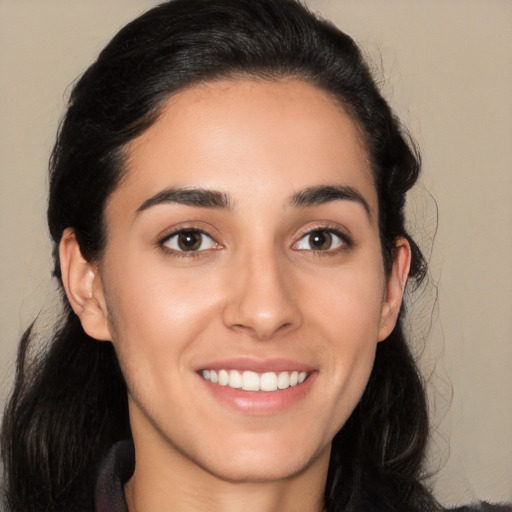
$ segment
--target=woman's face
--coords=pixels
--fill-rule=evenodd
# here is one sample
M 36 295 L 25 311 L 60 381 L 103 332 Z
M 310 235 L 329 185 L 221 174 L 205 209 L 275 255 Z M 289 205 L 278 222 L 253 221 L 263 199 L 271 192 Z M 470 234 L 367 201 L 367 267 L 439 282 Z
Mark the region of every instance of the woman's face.
M 320 460 L 327 463 L 332 438 L 353 411 L 368 381 L 377 345 L 393 328 L 404 279 L 396 268 L 388 279 L 384 272 L 378 231 L 377 196 L 359 130 L 352 120 L 323 90 L 292 79 L 279 82 L 242 80 L 220 81 L 189 88 L 170 97 L 156 123 L 129 146 L 126 175 L 109 200 L 106 210 L 107 243 L 95 292 L 108 318 L 108 328 L 128 385 L 131 424 L 138 455 L 149 452 L 154 460 L 175 460 L 229 480 L 279 479 L 296 473 Z

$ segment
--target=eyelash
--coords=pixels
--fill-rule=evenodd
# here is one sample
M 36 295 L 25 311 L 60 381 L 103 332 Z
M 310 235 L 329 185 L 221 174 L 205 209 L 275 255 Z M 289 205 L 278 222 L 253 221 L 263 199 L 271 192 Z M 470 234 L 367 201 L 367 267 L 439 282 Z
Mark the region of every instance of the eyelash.
M 298 243 L 316 233 L 323 234 L 329 234 L 331 237 L 334 236 L 339 239 L 340 245 L 332 249 L 321 250 L 309 249 L 301 249 L 316 256 L 333 256 L 338 254 L 341 252 L 347 252 L 354 246 L 353 240 L 344 232 L 336 228 L 325 226 L 318 226 L 304 232 L 300 237 L 293 245 L 294 246 L 298 244 Z M 296 249 L 300 251 L 300 249 Z
M 193 227 L 183 227 L 166 235 L 159 240 L 157 245 L 162 249 L 175 257 L 182 258 L 191 258 L 201 256 L 201 253 L 211 250 L 217 250 L 222 248 L 223 246 L 217 242 L 209 233 L 201 229 Z M 353 241 L 347 234 L 338 229 L 324 226 L 318 226 L 302 233 L 298 240 L 292 244 L 292 248 L 305 239 L 316 233 L 323 234 L 328 234 L 339 239 L 340 245 L 332 249 L 321 250 L 309 249 L 295 249 L 293 250 L 306 252 L 319 256 L 330 256 L 335 255 L 341 252 L 348 252 L 353 246 Z M 204 249 L 182 250 L 169 247 L 166 245 L 173 238 L 185 233 L 189 233 L 209 238 L 215 247 L 211 247 Z M 200 247 L 204 242 L 204 238 L 202 239 Z
M 215 241 L 213 237 L 204 230 L 193 227 L 185 227 L 174 231 L 166 235 L 158 241 L 158 246 L 166 252 L 175 257 L 182 258 L 188 258 L 199 257 L 204 252 L 210 249 L 216 250 L 222 248 L 222 245 Z M 204 243 L 204 236 L 211 240 L 213 244 L 217 246 L 206 249 L 196 250 L 189 250 L 191 251 L 176 249 L 165 245 L 172 239 L 186 233 L 201 235 L 203 238 L 201 245 Z

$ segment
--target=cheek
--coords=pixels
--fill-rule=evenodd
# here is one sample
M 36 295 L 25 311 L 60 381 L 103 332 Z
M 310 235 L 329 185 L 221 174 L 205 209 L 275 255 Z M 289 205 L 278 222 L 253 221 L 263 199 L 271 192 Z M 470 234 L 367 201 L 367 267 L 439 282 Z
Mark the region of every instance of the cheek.
M 181 355 L 190 353 L 195 341 L 206 328 L 214 322 L 217 315 L 218 295 L 212 291 L 218 286 L 214 278 L 207 280 L 188 271 L 177 273 L 166 273 L 146 265 L 134 267 L 142 269 L 125 279 L 121 268 L 109 272 L 105 287 L 109 317 L 114 345 L 127 379 L 133 382 L 137 381 L 137 375 L 149 375 L 156 379 L 158 375 L 169 373 L 176 375 L 176 366 L 187 362 Z
M 305 309 L 310 312 L 310 328 L 311 336 L 320 336 L 322 341 L 317 347 L 321 352 L 326 367 L 334 385 L 331 389 L 335 393 L 335 397 L 325 397 L 326 401 L 331 398 L 340 403 L 340 407 L 334 408 L 333 412 L 342 416 L 334 423 L 343 423 L 357 403 L 364 390 L 372 370 L 378 338 L 383 300 L 385 280 L 379 266 L 352 267 L 346 272 L 342 270 L 331 275 L 329 279 L 321 279 L 325 286 L 315 288 L 309 286 L 310 294 Z
M 323 273 L 310 273 L 304 276 L 303 292 L 304 310 L 315 313 L 319 329 L 327 329 L 330 333 L 329 338 L 342 339 L 359 346 L 364 339 L 376 342 L 384 298 L 385 282 L 384 274 L 379 264 L 380 260 L 374 257 L 369 261 L 363 260 L 361 264 L 331 269 Z
M 215 286 L 215 278 L 209 273 L 188 268 L 182 269 L 174 269 L 159 261 L 145 260 L 138 262 L 135 257 L 123 264 L 122 259 L 120 265 L 107 271 L 107 281 L 105 285 L 108 303 L 116 326 L 127 333 L 141 331 L 168 336 L 177 329 L 185 328 L 191 329 L 198 324 L 198 313 L 208 315 L 209 304 L 216 301 Z M 123 272 L 123 268 L 136 269 L 130 273 Z

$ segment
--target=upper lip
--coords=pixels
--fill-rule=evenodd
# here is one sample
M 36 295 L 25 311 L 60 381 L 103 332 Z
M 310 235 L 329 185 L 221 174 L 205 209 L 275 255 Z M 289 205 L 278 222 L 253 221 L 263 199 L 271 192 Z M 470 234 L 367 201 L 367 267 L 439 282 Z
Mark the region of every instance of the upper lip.
M 218 359 L 206 362 L 197 367 L 197 372 L 205 369 L 212 370 L 220 370 L 222 369 L 229 370 L 252 371 L 257 373 L 291 371 L 300 371 L 310 372 L 315 369 L 310 365 L 289 359 L 283 358 L 259 358 L 248 356 L 239 356 L 223 359 Z

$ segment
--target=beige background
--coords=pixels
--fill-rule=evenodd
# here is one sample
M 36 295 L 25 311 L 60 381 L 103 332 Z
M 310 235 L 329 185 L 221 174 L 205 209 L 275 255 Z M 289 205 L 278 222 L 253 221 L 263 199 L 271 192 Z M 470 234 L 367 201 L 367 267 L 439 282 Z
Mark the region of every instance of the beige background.
M 436 214 L 434 196 L 439 207 L 439 224 L 431 257 L 433 281 L 438 283 L 438 303 L 434 304 L 436 289 L 431 284 L 416 305 L 411 329 L 429 384 L 435 430 L 430 459 L 432 469 L 439 472 L 431 478 L 437 495 L 446 506 L 478 499 L 512 501 L 512 215 L 512 2 L 508 0 L 309 0 L 309 5 L 334 21 L 357 40 L 377 63 L 376 72 L 383 80 L 383 90 L 421 146 L 424 158 L 423 184 L 415 191 L 410 209 L 418 237 L 430 252 Z M 0 0 L 0 320 L 2 336 L 0 350 L 0 404 L 4 401 L 12 380 L 16 346 L 19 335 L 38 312 L 43 320 L 50 317 L 55 295 L 49 275 L 50 248 L 44 219 L 47 160 L 64 102 L 66 87 L 80 74 L 112 35 L 127 21 L 157 1 L 141 0 Z

